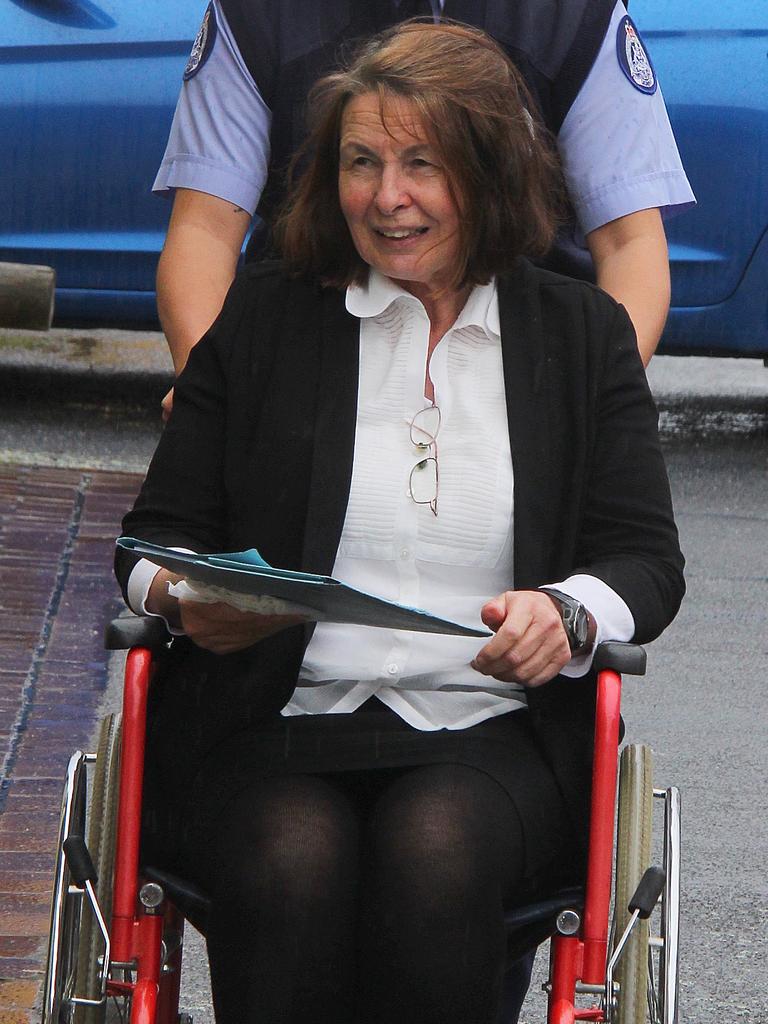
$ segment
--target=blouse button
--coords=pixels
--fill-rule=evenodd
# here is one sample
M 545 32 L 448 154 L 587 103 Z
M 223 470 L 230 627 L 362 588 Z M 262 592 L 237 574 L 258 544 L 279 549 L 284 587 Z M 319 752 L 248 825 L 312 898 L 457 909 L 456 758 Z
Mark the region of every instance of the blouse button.
M 395 675 L 399 672 L 398 665 L 394 663 L 391 663 L 386 666 L 386 670 L 389 675 Z

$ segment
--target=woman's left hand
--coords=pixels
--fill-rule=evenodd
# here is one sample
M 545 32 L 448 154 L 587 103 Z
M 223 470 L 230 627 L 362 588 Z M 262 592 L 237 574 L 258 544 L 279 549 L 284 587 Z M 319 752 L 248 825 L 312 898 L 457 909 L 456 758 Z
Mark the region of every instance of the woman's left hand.
M 472 664 L 477 671 L 505 682 L 513 682 L 532 687 L 539 686 L 549 681 L 570 661 L 572 655 L 559 612 L 554 603 L 544 592 L 523 590 L 506 592 L 487 602 L 481 610 L 482 621 L 497 634 L 478 652 Z

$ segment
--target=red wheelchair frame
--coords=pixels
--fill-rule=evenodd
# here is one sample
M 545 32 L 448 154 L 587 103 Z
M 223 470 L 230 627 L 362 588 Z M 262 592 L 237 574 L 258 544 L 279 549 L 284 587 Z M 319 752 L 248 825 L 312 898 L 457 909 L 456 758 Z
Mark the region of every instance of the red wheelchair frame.
M 95 873 L 83 838 L 85 822 L 85 765 L 95 758 L 78 751 L 71 757 L 63 803 L 42 1024 L 69 1022 L 97 1024 L 105 1020 L 107 1000 L 112 997 L 130 1007 L 130 1024 L 178 1024 L 188 1019 L 178 1011 L 183 928 L 184 882 L 178 888 L 173 877 L 143 872 L 139 862 L 142 787 L 144 764 L 147 700 L 153 672 L 153 651 L 167 639 L 160 621 L 119 619 L 107 631 L 108 648 L 129 648 L 125 672 L 111 919 L 107 927 L 98 904 Z M 679 892 L 679 795 L 675 789 L 654 792 L 665 804 L 665 873 L 651 868 L 630 904 L 632 911 L 624 936 L 610 934 L 620 719 L 621 673 L 644 674 L 645 650 L 630 644 L 602 644 L 596 655 L 598 677 L 588 866 L 582 906 L 574 890 L 509 914 L 508 925 L 532 936 L 532 946 L 551 936 L 547 1024 L 572 1024 L 580 1020 L 622 1024 L 677 1024 L 677 911 Z M 661 893 L 661 937 L 650 942 L 661 949 L 658 991 L 652 998 L 636 992 L 630 1001 L 613 977 L 638 919 L 649 916 Z M 82 910 L 86 901 L 92 905 L 92 929 L 105 952 L 91 965 L 89 991 L 82 993 L 83 965 L 77 963 Z M 591 1000 L 587 1008 L 577 1005 L 584 996 Z

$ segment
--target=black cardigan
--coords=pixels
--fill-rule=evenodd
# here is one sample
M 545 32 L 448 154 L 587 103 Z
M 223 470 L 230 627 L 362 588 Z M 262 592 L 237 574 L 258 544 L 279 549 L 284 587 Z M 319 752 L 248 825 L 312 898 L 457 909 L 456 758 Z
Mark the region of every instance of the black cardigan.
M 285 277 L 276 263 L 250 265 L 233 285 L 219 318 L 195 349 L 176 385 L 174 408 L 133 511 L 123 521 L 124 534 L 205 552 L 257 547 L 271 564 L 330 574 L 343 525 L 352 472 L 357 393 L 359 322 L 346 312 L 343 293 Z M 521 259 L 514 273 L 499 280 L 500 321 L 514 481 L 514 588 L 532 588 L 583 570 L 603 580 L 625 600 L 635 619 L 637 642 L 652 641 L 675 616 L 684 592 L 683 565 L 657 433 L 657 417 L 626 312 L 599 289 L 546 272 Z M 182 639 L 175 641 L 158 680 L 152 710 L 153 741 L 159 766 L 185 788 L 193 779 L 203 758 L 289 701 L 312 628 L 294 627 L 235 655 L 214 656 Z M 577 680 L 560 677 L 528 693 L 530 714 L 540 742 L 580 823 L 585 820 L 590 778 L 594 675 Z M 115 567 L 124 590 L 135 558 L 120 550 Z

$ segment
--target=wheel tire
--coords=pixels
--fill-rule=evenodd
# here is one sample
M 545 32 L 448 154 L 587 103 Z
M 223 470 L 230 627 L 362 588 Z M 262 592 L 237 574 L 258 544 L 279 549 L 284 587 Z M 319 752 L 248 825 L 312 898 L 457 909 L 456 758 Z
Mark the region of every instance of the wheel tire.
M 119 767 L 122 730 L 120 714 L 111 714 L 102 719 L 91 789 L 88 830 L 88 846 L 98 877 L 95 888 L 100 908 L 108 927 L 111 921 L 112 894 L 119 788 Z M 103 936 L 90 906 L 86 901 L 82 915 L 78 953 L 77 995 L 95 999 L 100 996 L 100 970 L 99 959 L 104 953 Z M 103 1024 L 106 1018 L 107 1002 L 100 1006 L 90 1007 L 76 1006 L 74 1017 L 75 1024 Z
M 615 942 L 622 936 L 630 915 L 627 906 L 644 872 L 651 863 L 651 851 L 653 804 L 653 769 L 651 749 L 645 745 L 629 745 L 621 751 L 615 887 Z M 617 966 L 616 979 L 620 985 L 616 1019 L 617 1024 L 644 1024 L 648 1019 L 648 994 L 647 990 L 649 937 L 649 922 L 638 920 Z

